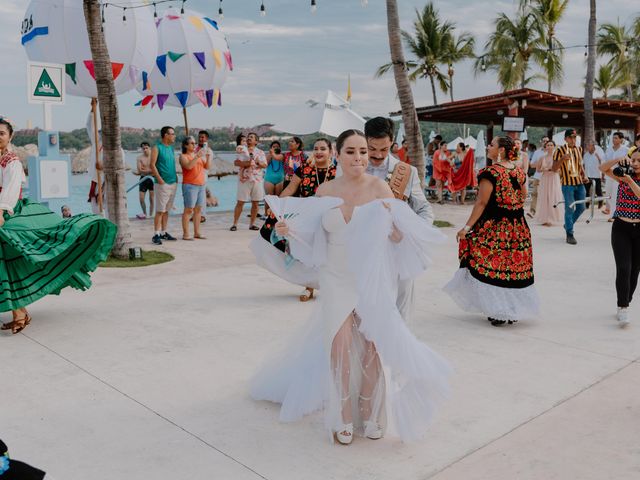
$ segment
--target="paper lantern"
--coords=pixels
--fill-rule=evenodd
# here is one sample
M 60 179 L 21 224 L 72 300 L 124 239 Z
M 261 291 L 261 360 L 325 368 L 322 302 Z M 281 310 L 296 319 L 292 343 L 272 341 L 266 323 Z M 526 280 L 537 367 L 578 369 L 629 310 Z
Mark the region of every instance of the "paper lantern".
M 68 94 L 93 98 L 97 96 L 93 65 L 83 9 L 82 0 L 32 0 L 27 9 L 22 26 L 22 43 L 30 60 L 37 61 L 66 64 L 66 89 Z M 147 71 L 154 67 L 158 45 L 156 29 L 151 8 L 139 8 L 123 10 L 114 6 L 105 6 L 103 28 L 111 62 L 116 92 L 120 94 L 132 89 L 139 81 L 142 71 Z M 139 0 L 120 0 L 117 4 L 124 7 L 131 5 L 140 5 Z

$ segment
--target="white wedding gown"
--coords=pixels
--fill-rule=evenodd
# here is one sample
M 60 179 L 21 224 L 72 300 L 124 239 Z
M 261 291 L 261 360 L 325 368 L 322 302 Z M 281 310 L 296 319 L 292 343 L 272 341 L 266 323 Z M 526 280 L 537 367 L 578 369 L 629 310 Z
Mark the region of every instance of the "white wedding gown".
M 320 298 L 307 325 L 293 337 L 284 353 L 261 369 L 252 381 L 251 392 L 254 399 L 281 403 L 280 420 L 294 421 L 311 412 L 324 409 L 326 427 L 329 432 L 338 431 L 344 423 L 343 414 L 350 406 L 356 434 L 362 434 L 364 421 L 373 420 L 405 441 L 416 440 L 424 436 L 433 414 L 436 403 L 446 395 L 450 368 L 445 360 L 417 339 L 407 328 L 396 306 L 397 283 L 399 279 L 413 278 L 427 267 L 430 243 L 443 241 L 442 234 L 422 220 L 403 202 L 396 200 L 378 200 L 356 208 L 348 225 L 339 207 L 324 211 L 313 238 L 302 239 L 308 250 L 291 241 L 292 256 L 319 266 Z M 403 240 L 395 245 L 389 238 L 393 222 L 403 234 Z

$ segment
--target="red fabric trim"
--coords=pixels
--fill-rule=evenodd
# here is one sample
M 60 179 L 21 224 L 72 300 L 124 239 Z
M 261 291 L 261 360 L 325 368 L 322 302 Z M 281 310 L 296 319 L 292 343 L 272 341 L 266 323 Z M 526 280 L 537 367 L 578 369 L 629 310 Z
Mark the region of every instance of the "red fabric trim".
M 466 153 L 460 168 L 456 171 L 450 169 L 449 176 L 448 187 L 450 191 L 455 192 L 460 191 L 469 186 L 473 187 L 477 186 L 477 181 L 474 170 L 474 151 L 470 148 Z

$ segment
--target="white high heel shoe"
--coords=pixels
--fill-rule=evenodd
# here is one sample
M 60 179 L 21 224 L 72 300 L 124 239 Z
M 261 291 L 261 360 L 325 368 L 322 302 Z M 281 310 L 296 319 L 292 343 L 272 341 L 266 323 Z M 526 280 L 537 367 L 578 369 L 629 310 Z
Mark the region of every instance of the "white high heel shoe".
M 347 424 L 343 424 L 340 431 L 336 432 L 335 435 L 338 442 L 343 445 L 348 445 L 352 443 L 353 437 L 353 423 L 349 423 Z
M 368 420 L 364 422 L 364 435 L 368 438 L 374 440 L 381 439 L 383 436 L 383 430 L 381 426 L 375 421 Z

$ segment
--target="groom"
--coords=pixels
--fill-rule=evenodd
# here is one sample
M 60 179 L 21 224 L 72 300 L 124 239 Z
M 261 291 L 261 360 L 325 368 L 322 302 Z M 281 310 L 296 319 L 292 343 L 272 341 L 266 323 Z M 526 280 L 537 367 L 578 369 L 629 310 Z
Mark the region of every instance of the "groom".
M 431 206 L 424 194 L 417 169 L 413 166 L 409 166 L 390 154 L 390 149 L 393 143 L 394 131 L 394 123 L 390 118 L 376 117 L 365 122 L 364 131 L 368 146 L 369 163 L 366 172 L 391 183 L 405 185 L 403 199 L 407 201 L 412 210 L 431 225 L 434 219 L 434 214 Z M 413 280 L 399 280 L 397 306 L 403 318 L 408 321 L 413 305 Z

